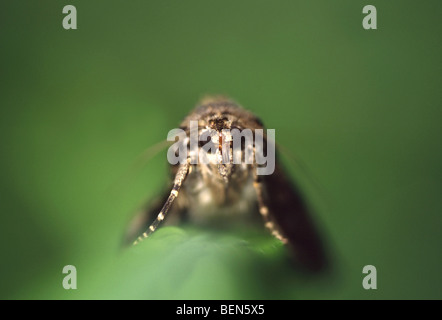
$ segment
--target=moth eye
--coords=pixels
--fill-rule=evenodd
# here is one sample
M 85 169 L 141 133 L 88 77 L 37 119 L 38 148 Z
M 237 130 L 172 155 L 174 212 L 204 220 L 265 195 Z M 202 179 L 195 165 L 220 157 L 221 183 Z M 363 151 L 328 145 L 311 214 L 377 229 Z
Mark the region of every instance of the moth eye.
M 198 145 L 200 148 L 207 144 L 208 143 L 212 142 L 211 141 L 211 137 L 209 134 L 207 137 L 202 139 L 201 141 L 199 138 Z
M 241 138 L 241 150 L 245 150 L 246 148 L 246 142 L 244 138 Z
M 244 150 L 246 146 L 246 141 L 245 137 L 241 137 L 240 142 L 241 149 Z M 235 130 L 237 130 L 241 133 L 243 130 L 243 128 L 239 126 L 233 125 L 232 124 L 231 130 L 237 129 Z M 233 140 L 231 143 L 231 146 L 233 146 Z

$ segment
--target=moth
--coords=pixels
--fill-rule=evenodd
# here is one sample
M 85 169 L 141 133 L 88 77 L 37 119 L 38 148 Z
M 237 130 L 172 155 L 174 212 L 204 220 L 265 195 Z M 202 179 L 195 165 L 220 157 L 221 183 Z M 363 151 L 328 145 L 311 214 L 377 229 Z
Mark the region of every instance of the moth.
M 271 234 L 289 247 L 295 255 L 295 260 L 308 269 L 318 270 L 324 267 L 326 261 L 323 246 L 317 230 L 312 220 L 311 213 L 303 196 L 278 161 L 277 155 L 272 174 L 258 175 L 257 170 L 261 165 L 254 161 L 247 163 L 233 163 L 233 144 L 225 133 L 235 130 L 241 132 L 246 129 L 256 132 L 262 132 L 264 128 L 261 120 L 251 112 L 244 109 L 237 103 L 225 97 L 209 97 L 202 100 L 197 106 L 181 123 L 180 129 L 187 134 L 191 134 L 191 122 L 197 123 L 198 151 L 211 142 L 215 150 L 209 163 L 193 163 L 189 156 L 179 163 L 171 164 L 172 182 L 169 188 L 160 201 L 151 205 L 133 220 L 126 235 L 126 241 L 137 244 L 150 236 L 162 222 L 187 220 L 200 224 L 208 223 L 227 224 L 234 220 L 261 219 L 265 227 Z M 257 149 L 257 144 L 241 141 L 240 151 L 246 153 L 247 148 L 254 153 Z M 267 142 L 264 138 L 264 152 L 269 150 Z M 210 129 L 211 135 L 206 134 Z M 186 149 L 191 153 L 187 144 Z

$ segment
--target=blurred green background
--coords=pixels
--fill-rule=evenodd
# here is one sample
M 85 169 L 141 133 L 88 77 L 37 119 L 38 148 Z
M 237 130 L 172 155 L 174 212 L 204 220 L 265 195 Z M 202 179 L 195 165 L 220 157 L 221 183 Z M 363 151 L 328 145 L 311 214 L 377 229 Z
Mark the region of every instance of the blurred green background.
M 1 236 L 0 299 L 80 299 L 84 298 L 165 299 L 384 299 L 441 298 L 441 159 L 441 40 L 440 1 L 214 1 L 8 1 L 0 4 L 0 85 L 1 180 L 0 184 Z M 143 150 L 166 138 L 167 132 L 176 127 L 201 96 L 212 93 L 229 95 L 261 117 L 268 128 L 276 129 L 276 141 L 302 159 L 325 191 L 320 196 L 301 170 L 287 162 L 290 174 L 298 179 L 317 210 L 315 217 L 330 248 L 335 268 L 330 274 L 307 276 L 287 266 L 284 249 L 266 234 L 248 239 L 237 233 L 215 235 L 208 231 L 174 227 L 161 228 L 152 238 L 137 247 L 122 252 L 118 247 L 126 224 L 136 208 L 164 190 L 168 170 L 164 151 L 126 182 L 110 189 Z M 362 29 L 362 8 L 369 3 L 376 6 L 378 13 L 378 30 Z M 362 289 L 362 267 L 369 264 L 377 266 L 378 290 Z M 62 8 L 69 3 L 77 7 L 78 30 L 62 29 Z M 62 268 L 69 264 L 77 266 L 78 290 L 64 290 Z

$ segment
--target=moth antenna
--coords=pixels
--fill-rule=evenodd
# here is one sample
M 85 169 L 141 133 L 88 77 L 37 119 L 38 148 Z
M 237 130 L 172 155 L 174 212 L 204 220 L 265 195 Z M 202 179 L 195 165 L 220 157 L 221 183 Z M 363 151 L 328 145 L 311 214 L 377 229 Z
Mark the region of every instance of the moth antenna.
M 140 154 L 137 157 L 129 168 L 114 182 L 113 182 L 109 188 L 110 191 L 115 193 L 119 190 L 116 188 L 121 188 L 125 184 L 144 166 L 155 156 L 161 151 L 171 144 L 171 141 L 163 140 L 147 148 Z
M 259 210 L 259 212 L 263 218 L 265 227 L 269 230 L 271 234 L 283 243 L 287 244 L 288 240 L 281 234 L 272 218 L 271 218 L 268 206 L 265 204 L 263 188 L 263 183 L 257 174 L 256 166 L 258 166 L 254 160 L 253 167 L 253 178 L 254 176 L 253 186 L 256 193 Z M 254 145 L 253 150 L 253 159 L 257 159 L 255 157 L 256 150 Z
M 174 179 L 174 184 L 169 196 L 166 201 L 159 213 L 157 217 L 147 230 L 132 243 L 135 245 L 151 235 L 157 228 L 160 223 L 164 220 L 173 202 L 177 197 L 180 189 L 182 185 L 188 174 L 190 165 L 190 158 L 188 158 L 186 162 L 180 165 Z
M 321 197 L 327 202 L 329 202 L 330 198 L 327 191 L 324 187 L 319 181 L 305 162 L 298 156 L 294 154 L 286 148 L 279 144 L 275 145 L 281 153 L 299 168 L 304 175 L 311 183 Z
M 271 219 L 269 210 L 265 203 L 263 195 L 262 186 L 262 182 L 258 181 L 255 180 L 253 184 L 257 196 L 258 208 L 259 206 L 259 211 L 264 221 L 264 224 L 266 228 L 270 231 L 273 236 L 282 242 L 282 243 L 287 244 L 288 242 L 287 238 L 284 237 L 277 228 L 275 222 Z

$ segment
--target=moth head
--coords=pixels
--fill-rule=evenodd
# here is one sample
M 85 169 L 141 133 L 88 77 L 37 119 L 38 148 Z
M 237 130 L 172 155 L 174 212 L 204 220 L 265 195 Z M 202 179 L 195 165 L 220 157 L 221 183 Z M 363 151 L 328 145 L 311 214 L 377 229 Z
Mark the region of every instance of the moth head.
M 200 152 L 202 152 L 203 158 L 202 164 L 207 166 L 211 172 L 212 175 L 227 182 L 234 171 L 233 156 L 233 142 L 231 131 L 232 125 L 232 121 L 226 117 L 214 116 L 207 121 L 207 126 L 200 131 L 199 141 Z

